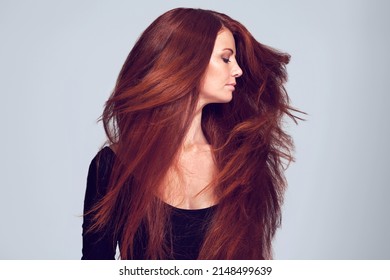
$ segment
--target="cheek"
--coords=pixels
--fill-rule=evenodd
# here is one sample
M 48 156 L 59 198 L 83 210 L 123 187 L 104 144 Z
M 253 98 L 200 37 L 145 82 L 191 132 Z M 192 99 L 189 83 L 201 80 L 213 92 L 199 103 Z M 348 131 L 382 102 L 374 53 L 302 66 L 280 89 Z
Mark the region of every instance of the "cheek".
M 211 60 L 205 73 L 204 80 L 202 88 L 204 92 L 214 93 L 219 90 L 224 89 L 225 84 L 228 82 L 229 78 L 229 70 L 227 66 L 228 65 L 222 65 L 219 61 L 213 60 Z
M 228 72 L 225 68 L 221 67 L 217 67 L 213 66 L 215 67 L 210 67 L 208 74 L 209 79 L 210 83 L 215 85 L 216 86 L 217 86 L 224 82 L 228 77 Z
M 207 70 L 206 75 L 205 73 L 203 84 L 203 88 L 207 89 L 208 88 L 213 87 L 213 83 L 214 85 L 216 81 L 216 74 L 213 68 L 211 67 L 210 66 Z

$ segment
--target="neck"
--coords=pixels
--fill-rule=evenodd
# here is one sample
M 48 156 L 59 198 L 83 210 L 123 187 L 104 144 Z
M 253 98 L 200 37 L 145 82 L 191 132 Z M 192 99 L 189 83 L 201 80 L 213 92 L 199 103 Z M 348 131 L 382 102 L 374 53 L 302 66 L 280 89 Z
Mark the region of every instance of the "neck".
M 183 150 L 186 150 L 208 145 L 208 143 L 204 134 L 201 127 L 202 112 L 202 108 L 198 109 L 192 121 L 189 129 L 184 139 L 183 146 Z

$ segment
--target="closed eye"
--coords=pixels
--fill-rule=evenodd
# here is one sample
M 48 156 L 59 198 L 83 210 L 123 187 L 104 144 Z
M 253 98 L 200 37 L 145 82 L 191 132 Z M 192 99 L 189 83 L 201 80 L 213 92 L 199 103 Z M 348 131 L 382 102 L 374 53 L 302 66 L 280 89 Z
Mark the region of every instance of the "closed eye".
M 225 63 L 229 63 L 230 62 L 229 58 L 222 58 L 222 59 Z

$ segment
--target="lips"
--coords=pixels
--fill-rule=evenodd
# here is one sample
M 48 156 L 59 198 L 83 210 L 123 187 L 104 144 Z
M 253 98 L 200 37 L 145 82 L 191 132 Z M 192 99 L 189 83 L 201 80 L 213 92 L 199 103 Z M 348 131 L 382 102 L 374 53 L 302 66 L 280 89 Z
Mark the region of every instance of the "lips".
M 230 83 L 225 85 L 227 86 L 234 91 L 235 89 L 236 83 Z

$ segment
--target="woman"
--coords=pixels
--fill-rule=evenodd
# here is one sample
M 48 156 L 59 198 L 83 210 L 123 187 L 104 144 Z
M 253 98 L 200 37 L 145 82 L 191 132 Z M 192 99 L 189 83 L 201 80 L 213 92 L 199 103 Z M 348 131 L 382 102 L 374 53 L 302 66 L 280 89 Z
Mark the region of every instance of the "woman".
M 102 149 L 93 160 L 89 170 L 84 210 L 83 237 L 83 259 L 113 259 L 118 243 L 122 259 L 272 259 L 271 242 L 281 218 L 281 206 L 285 185 L 282 160 L 291 161 L 292 139 L 282 130 L 281 121 L 285 114 L 295 120 L 283 85 L 287 77 L 285 69 L 290 57 L 257 42 L 242 24 L 223 14 L 207 10 L 179 8 L 167 12 L 155 20 L 143 33 L 130 53 L 119 75 L 114 91 L 106 103 L 102 119 L 110 146 Z

